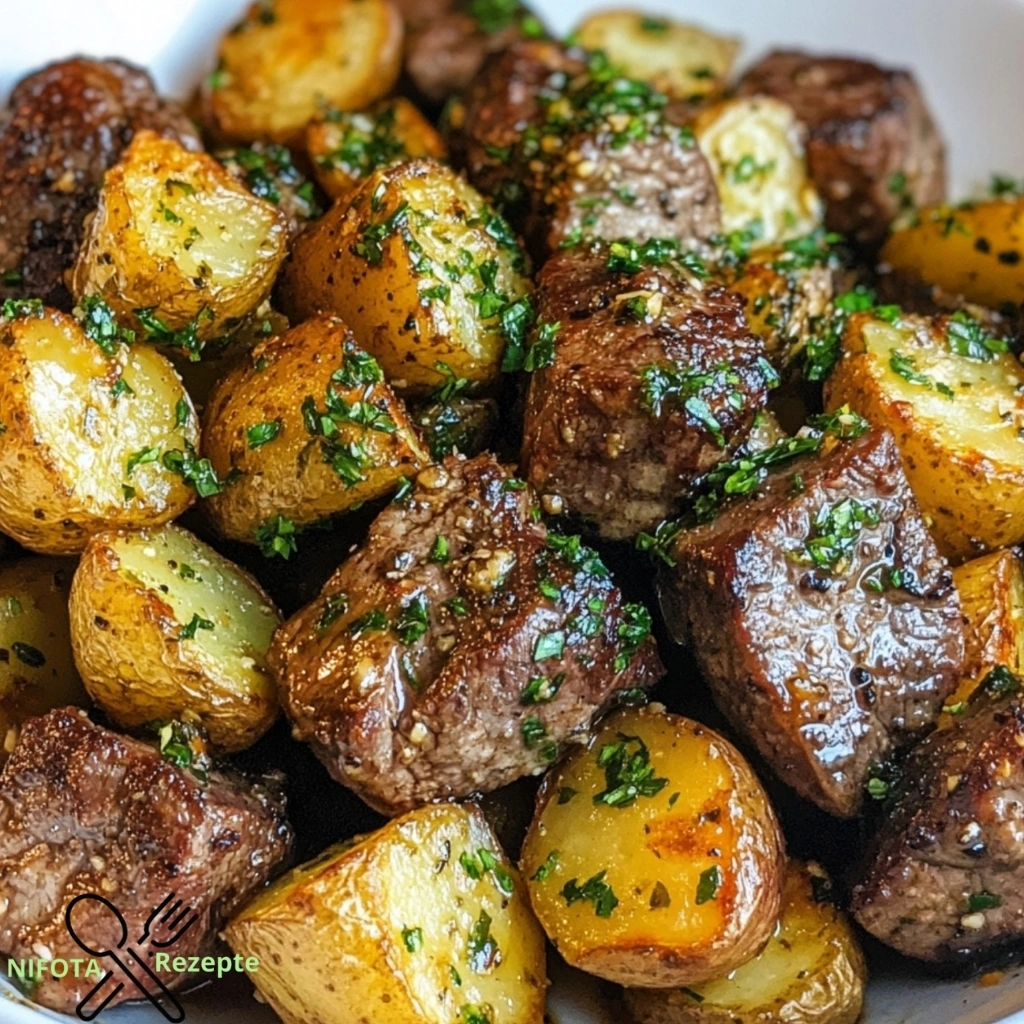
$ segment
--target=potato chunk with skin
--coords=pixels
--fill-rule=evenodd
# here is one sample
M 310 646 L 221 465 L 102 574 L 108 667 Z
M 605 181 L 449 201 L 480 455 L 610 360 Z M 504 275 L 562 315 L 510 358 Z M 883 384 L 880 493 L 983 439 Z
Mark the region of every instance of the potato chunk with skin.
M 200 722 L 218 748 L 233 752 L 249 746 L 270 728 L 278 713 L 276 690 L 266 665 L 266 654 L 281 616 L 254 579 L 182 528 L 170 525 L 155 530 L 107 532 L 93 537 L 82 556 L 70 594 L 71 636 L 76 664 L 91 698 L 118 724 L 132 729 L 156 720 L 179 719 Z
M 202 94 L 203 119 L 209 132 L 220 141 L 247 144 L 257 140 L 299 145 L 305 128 L 325 102 L 339 109 L 360 109 L 389 93 L 400 72 L 403 31 L 401 16 L 389 0 L 262 0 L 251 5 L 243 21 L 221 39 L 218 70 L 206 80 Z
M 426 395 L 446 380 L 436 363 L 443 362 L 458 376 L 479 385 L 497 380 L 509 329 L 503 313 L 530 291 L 524 257 L 508 226 L 469 185 L 452 170 L 428 160 L 417 160 L 378 170 L 364 181 L 349 203 L 340 201 L 297 240 L 282 275 L 279 293 L 283 311 L 296 322 L 321 310 L 337 314 L 349 325 L 358 343 L 379 361 L 389 382 L 401 394 Z
M 609 10 L 592 14 L 575 30 L 574 37 L 584 49 L 604 51 L 612 62 L 634 78 L 649 82 L 655 88 L 674 99 L 689 100 L 720 95 L 724 90 L 740 45 L 737 39 L 717 35 L 678 21 L 627 10 Z
M 823 205 L 808 172 L 804 146 L 804 132 L 792 109 L 783 102 L 765 97 L 725 101 L 701 112 L 693 125 L 698 144 L 711 166 L 720 199 L 722 231 L 726 234 L 759 225 L 755 246 L 770 246 L 807 234 L 822 224 Z
M 191 332 L 200 342 L 219 336 L 266 299 L 285 255 L 287 229 L 284 215 L 273 205 L 256 197 L 216 160 L 204 154 L 190 152 L 178 143 L 146 131 L 138 133 L 119 163 L 106 174 L 97 211 L 89 224 L 69 280 L 76 302 L 88 295 L 100 295 L 125 323 L 129 323 L 144 337 L 163 342 L 165 332 Z
M 72 560 L 31 556 L 0 566 L 0 765 L 13 749 L 22 723 L 53 708 L 71 704 L 85 707 L 90 703 L 73 662 L 68 611 L 68 598 L 75 566 Z
M 167 358 L 148 346 L 114 343 L 108 356 L 71 316 L 45 309 L 0 324 L 0 528 L 30 550 L 51 554 L 72 554 L 82 550 L 91 535 L 114 526 L 139 527 L 167 522 L 189 508 L 195 493 L 181 474 L 171 471 L 163 460 L 171 452 L 193 451 L 199 440 L 198 422 L 181 382 Z
M 921 507 L 932 521 L 931 530 L 942 552 L 956 562 L 1024 539 L 1024 369 L 1002 342 L 993 338 L 965 313 L 933 320 L 906 316 L 894 324 L 866 313 L 849 319 L 842 340 L 843 355 L 825 386 L 825 405 L 830 410 L 847 403 L 875 423 L 889 427 L 896 438 L 908 478 Z
M 225 929 L 227 942 L 239 956 L 259 956 L 260 970 L 251 977 L 258 990 L 286 1024 L 351 1024 L 353 1020 L 382 1024 L 541 1024 L 546 986 L 544 937 L 530 910 L 523 882 L 505 857 L 482 812 L 473 805 L 440 804 L 422 808 L 392 822 L 379 831 L 330 848 L 314 860 L 291 871 L 250 903 Z
M 737 750 L 711 729 L 653 706 L 614 713 L 590 741 L 547 776 L 538 796 L 536 813 L 522 851 L 521 870 L 529 880 L 530 902 L 549 937 L 569 964 L 620 984 L 657 988 L 695 984 L 730 972 L 760 952 L 775 929 L 780 908 L 784 852 L 780 827 L 762 786 Z
M 332 198 L 341 198 L 349 195 L 361 181 L 379 167 L 404 160 L 426 157 L 442 161 L 447 158 L 447 147 L 439 133 L 411 102 L 402 97 L 394 97 L 366 111 L 346 112 L 330 109 L 310 123 L 306 131 L 306 146 L 320 185 Z
M 920 209 L 907 224 L 895 228 L 882 250 L 881 261 L 896 273 L 911 281 L 940 288 L 944 292 L 992 308 L 1024 302 L 1024 196 L 1010 199 L 1000 198 L 957 206 L 943 204 Z
M 778 927 L 763 952 L 725 977 L 679 990 L 660 991 L 636 989 L 626 991 L 625 999 L 635 1024 L 766 1024 L 778 1021 L 787 1024 L 857 1024 L 863 1004 L 868 971 L 855 934 L 844 914 L 829 901 L 831 883 L 823 870 L 813 863 L 790 862 L 786 869 L 782 911 Z
M 255 544 L 261 526 L 282 516 L 298 526 L 308 525 L 390 492 L 403 476 L 412 476 L 429 461 L 403 406 L 386 383 L 378 363 L 356 346 L 346 326 L 335 317 L 319 316 L 258 345 L 228 372 L 212 393 L 204 416 L 204 443 L 214 469 L 221 478 L 234 474 L 234 483 L 209 499 L 205 509 L 220 535 Z

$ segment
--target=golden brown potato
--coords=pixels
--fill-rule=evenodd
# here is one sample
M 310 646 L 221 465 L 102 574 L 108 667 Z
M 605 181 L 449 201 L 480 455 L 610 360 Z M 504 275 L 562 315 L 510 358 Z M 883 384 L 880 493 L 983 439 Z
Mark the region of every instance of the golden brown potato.
M 201 343 L 225 333 L 267 298 L 285 254 L 287 231 L 284 215 L 273 205 L 255 196 L 216 160 L 204 154 L 191 152 L 176 142 L 146 131 L 138 133 L 119 164 L 106 173 L 97 211 L 89 223 L 79 255 L 70 276 L 70 286 L 77 301 L 88 295 L 100 295 L 123 321 L 148 340 L 187 350 L 197 358 Z
M 663 991 L 637 989 L 626 992 L 626 1002 L 636 1024 L 856 1024 L 862 1010 L 867 968 L 854 932 L 844 914 L 829 901 L 830 882 L 819 865 L 792 862 L 787 866 L 780 923 L 763 952 L 725 977 L 687 988 Z
M 130 728 L 161 720 L 178 719 L 201 723 L 214 745 L 227 752 L 247 748 L 270 728 L 278 712 L 277 692 L 266 665 L 266 653 L 281 616 L 254 579 L 184 529 L 170 524 L 157 530 L 104 532 L 90 539 L 74 577 L 69 606 L 75 662 L 91 698 L 117 723 Z
M 376 361 L 356 346 L 342 321 L 321 315 L 257 346 L 223 378 L 212 394 L 204 418 L 204 445 L 217 475 L 234 477 L 234 483 L 209 499 L 206 507 L 217 530 L 227 538 L 261 544 L 266 553 L 288 554 L 274 543 L 282 517 L 291 527 L 308 525 L 394 490 L 403 476 L 410 477 L 429 462 L 402 404 L 388 386 Z
M 244 144 L 260 140 L 299 146 L 305 126 L 325 103 L 342 110 L 360 109 L 389 93 L 399 76 L 403 34 L 402 19 L 390 0 L 261 0 L 251 5 L 243 21 L 221 39 L 218 70 L 206 82 L 202 96 L 203 119 L 212 135 L 220 140 Z
M 8 321 L 0 318 L 0 528 L 29 549 L 48 554 L 71 554 L 82 550 L 91 535 L 112 527 L 158 525 L 176 517 L 192 504 L 199 462 L 194 456 L 199 437 L 198 422 L 189 399 L 168 359 L 145 345 L 126 346 L 103 329 L 112 327 L 108 309 L 97 303 L 85 320 L 85 329 L 71 316 L 41 307 Z
M 315 860 L 290 872 L 248 905 L 226 928 L 227 942 L 238 955 L 259 957 L 260 967 L 252 982 L 286 1024 L 483 1024 L 542 1024 L 546 983 L 544 937 L 530 910 L 523 882 L 509 864 L 483 814 L 473 805 L 430 805 L 393 821 L 377 832 L 328 849 Z
M 728 742 L 708 728 L 654 706 L 613 714 L 587 745 L 549 774 L 539 792 L 535 817 L 523 847 L 521 869 L 528 878 L 532 906 L 549 937 L 569 964 L 620 984 L 657 988 L 690 985 L 727 974 L 759 953 L 775 929 L 780 907 L 784 859 L 782 835 L 768 798 L 749 766 Z
M 89 701 L 74 664 L 70 638 L 68 600 L 75 564 L 73 560 L 30 556 L 0 567 L 0 764 L 11 753 L 17 740 L 20 725 L 26 720 L 63 705 L 88 706 Z
M 1007 351 L 1006 343 L 987 334 L 979 323 L 963 313 L 931 320 L 908 316 L 891 323 L 875 314 L 863 313 L 850 317 L 842 341 L 843 353 L 824 391 L 828 411 L 847 404 L 876 425 L 889 427 L 897 440 L 910 484 L 922 509 L 932 521 L 932 532 L 943 554 L 957 561 L 1024 539 L 1024 367 Z
M 296 323 L 322 310 L 338 314 L 352 330 L 358 343 L 379 361 L 390 384 L 401 394 L 425 395 L 446 381 L 441 362 L 457 376 L 478 384 L 496 380 L 509 331 L 522 327 L 523 299 L 529 292 L 524 257 L 506 222 L 488 206 L 481 195 L 448 167 L 422 159 L 376 170 L 354 193 L 350 204 L 340 200 L 298 239 L 282 274 L 279 294 L 283 310 Z
M 580 24 L 573 35 L 584 49 L 604 51 L 614 65 L 621 67 L 629 77 L 647 82 L 673 99 L 685 100 L 700 99 L 719 95 L 724 91 L 740 45 L 738 39 L 715 35 L 694 26 L 662 17 L 648 15 L 632 10 L 604 10 L 593 14 Z
M 1019 556 L 1015 551 L 1002 550 L 954 567 L 953 577 L 960 598 L 964 622 L 965 655 L 961 683 L 956 693 L 947 700 L 946 707 L 957 707 L 967 700 L 989 672 L 1002 665 L 1018 676 L 1024 676 L 1024 573 Z
M 306 146 L 321 187 L 331 198 L 342 198 L 349 195 L 358 183 L 379 167 L 414 158 L 427 157 L 442 161 L 447 158 L 447 146 L 438 132 L 410 101 L 402 97 L 393 97 L 367 111 L 345 112 L 330 108 L 310 123 L 306 131 Z
M 881 253 L 882 262 L 907 279 L 931 286 L 981 305 L 995 308 L 1024 302 L 1024 196 L 1011 199 L 1000 198 L 957 206 L 945 204 L 922 208 L 903 226 L 894 230 Z
M 765 97 L 726 100 L 699 113 L 693 126 L 700 149 L 711 165 L 720 198 L 722 231 L 726 233 L 747 230 L 756 225 L 754 247 L 771 246 L 809 233 L 821 225 L 824 208 L 808 172 L 802 129 L 792 109 L 781 101 Z

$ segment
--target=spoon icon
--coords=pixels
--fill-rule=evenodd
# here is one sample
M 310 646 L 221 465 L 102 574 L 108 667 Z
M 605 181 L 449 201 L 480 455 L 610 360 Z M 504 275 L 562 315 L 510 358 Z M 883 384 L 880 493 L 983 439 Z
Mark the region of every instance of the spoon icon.
M 99 959 L 110 959 L 135 986 L 144 997 L 172 1024 L 180 1024 L 184 1019 L 184 1011 L 175 998 L 136 950 L 126 945 L 128 938 L 128 926 L 122 914 L 110 901 L 99 895 L 86 893 L 76 897 L 69 903 L 65 917 L 68 933 L 84 951 Z M 77 1006 L 76 1013 L 83 1021 L 92 1021 L 124 987 L 124 982 L 118 982 L 95 1007 L 89 1005 L 113 976 L 113 970 L 109 970 Z M 113 949 L 97 949 L 76 930 L 73 919 L 76 915 L 81 929 L 88 923 L 91 932 L 95 933 L 97 922 L 105 919 L 113 924 L 108 930 L 111 934 L 120 936 Z M 131 957 L 139 969 L 139 975 L 126 965 L 125 956 Z

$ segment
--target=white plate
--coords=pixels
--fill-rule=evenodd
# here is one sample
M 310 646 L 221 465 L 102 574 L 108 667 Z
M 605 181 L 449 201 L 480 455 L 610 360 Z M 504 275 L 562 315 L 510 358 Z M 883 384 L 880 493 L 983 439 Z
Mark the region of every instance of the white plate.
M 964 193 L 984 184 L 993 170 L 1024 177 L 1024 133 L 1020 129 L 1020 107 L 1024 93 L 1024 3 L 1016 0 L 743 0 L 533 0 L 556 31 L 567 32 L 584 11 L 595 6 L 634 6 L 699 22 L 743 38 L 745 61 L 774 44 L 864 55 L 913 68 L 922 81 L 949 143 L 954 191 Z M 163 90 L 183 97 L 211 65 L 217 35 L 236 20 L 246 0 L 0 0 L 1 37 L 7 44 L 0 52 L 0 96 L 27 70 L 74 53 L 125 57 L 151 68 Z M 1024 1024 L 1024 972 L 1013 972 L 995 987 L 983 987 L 977 983 L 938 983 L 882 964 L 874 971 L 864 1024 Z M 276 1016 L 254 1002 L 246 983 L 230 988 L 210 987 L 185 999 L 188 1024 L 274 1024 Z M 550 1002 L 556 1024 L 611 1024 L 595 988 L 576 972 L 557 971 Z M 37 1024 L 69 1018 L 31 1007 L 16 997 L 0 1001 L 0 1024 Z M 161 1015 L 143 1007 L 123 1007 L 102 1016 L 101 1024 L 161 1024 Z M 10 992 L 0 978 L 0 993 Z

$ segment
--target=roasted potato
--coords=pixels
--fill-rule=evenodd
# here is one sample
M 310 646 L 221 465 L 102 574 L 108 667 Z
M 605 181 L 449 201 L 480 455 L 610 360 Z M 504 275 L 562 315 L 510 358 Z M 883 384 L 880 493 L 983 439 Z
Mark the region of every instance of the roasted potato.
M 221 39 L 218 70 L 206 80 L 202 95 L 203 118 L 208 130 L 217 140 L 245 144 L 258 140 L 300 145 L 305 127 L 325 102 L 344 110 L 360 109 L 388 94 L 399 76 L 404 26 L 391 0 L 259 0 L 251 5 L 244 19 Z
M 722 231 L 727 233 L 755 228 L 754 247 L 769 246 L 810 233 L 822 223 L 823 205 L 808 173 L 802 129 L 791 108 L 781 101 L 764 97 L 724 101 L 703 111 L 695 119 L 694 129 L 700 149 L 711 165 L 720 198 Z
M 994 308 L 1024 302 L 1024 196 L 1010 199 L 999 198 L 956 206 L 944 204 L 922 208 L 892 232 L 881 253 L 882 262 L 898 274 L 910 280 L 933 286 L 971 302 Z
M 393 97 L 367 111 L 345 112 L 330 108 L 309 124 L 306 133 L 306 147 L 321 187 L 331 198 L 342 198 L 349 195 L 360 182 L 377 168 L 412 158 L 427 157 L 442 161 L 447 158 L 447 146 L 438 132 L 413 104 L 403 97 Z
M 100 295 L 122 319 L 149 340 L 187 349 L 197 355 L 202 342 L 224 333 L 266 299 L 285 254 L 287 231 L 284 216 L 275 206 L 255 196 L 214 158 L 187 150 L 178 143 L 147 131 L 138 133 L 119 163 L 106 174 L 96 214 L 90 221 L 69 282 L 77 302 L 89 295 Z
M 70 592 L 71 641 L 78 670 L 92 699 L 119 725 L 130 728 L 161 720 L 179 719 L 201 723 L 215 746 L 228 752 L 247 748 L 269 729 L 278 713 L 277 693 L 264 659 L 281 616 L 254 579 L 182 528 L 170 525 L 144 531 L 111 531 L 93 536 L 83 554 Z
M 71 554 L 82 550 L 91 535 L 112 527 L 158 525 L 176 517 L 192 504 L 199 461 L 194 458 L 199 439 L 198 421 L 189 399 L 168 359 L 145 345 L 128 346 L 100 332 L 113 321 L 103 305 L 89 305 L 95 319 L 86 316 L 86 331 L 72 316 L 39 307 L 25 306 L 25 314 L 6 321 L 0 317 L 0 528 L 29 549 L 45 554 Z
M 330 848 L 313 861 L 290 872 L 253 901 L 226 926 L 226 939 L 236 954 L 259 957 L 261 969 L 251 979 L 285 1024 L 422 1024 L 542 1024 L 546 983 L 544 938 L 529 908 L 523 883 L 504 856 L 483 814 L 473 805 L 438 804 L 425 807 L 393 821 L 379 831 Z
M 21 723 L 53 708 L 71 704 L 86 707 L 89 701 L 74 664 L 69 631 L 68 600 L 75 563 L 71 560 L 30 556 L 0 567 L 0 764 L 13 750 Z
M 760 952 L 775 929 L 780 908 L 784 861 L 783 842 L 775 814 L 756 776 L 733 746 L 708 728 L 654 706 L 618 712 L 606 720 L 591 742 L 550 773 L 538 794 L 536 814 L 523 848 L 521 869 L 528 878 L 532 906 L 550 939 L 569 964 L 620 984 L 657 988 L 690 985 L 726 975 Z
M 348 203 L 340 201 L 297 240 L 282 274 L 279 296 L 284 312 L 296 323 L 322 310 L 339 315 L 352 330 L 358 343 L 379 361 L 390 384 L 401 394 L 426 395 L 446 381 L 442 364 L 458 377 L 480 385 L 497 379 L 508 334 L 528 308 L 524 300 L 530 290 L 523 255 L 507 224 L 464 179 L 445 166 L 421 159 L 377 170 L 364 181 Z
M 1024 368 L 1006 349 L 1006 343 L 987 334 L 979 323 L 965 314 L 929 319 L 908 316 L 891 323 L 875 314 L 860 313 L 849 319 L 842 340 L 843 353 L 825 388 L 825 404 L 830 411 L 847 404 L 875 424 L 889 427 L 897 440 L 912 489 L 923 511 L 932 519 L 932 533 L 945 555 L 956 562 L 1024 539 Z
M 961 684 L 946 704 L 959 710 L 989 672 L 1002 665 L 1018 676 L 1024 676 L 1024 573 L 1019 556 L 1016 551 L 1002 550 L 954 567 L 953 579 L 960 596 L 963 615 L 965 652 Z
M 356 346 L 346 326 L 335 317 L 319 316 L 257 346 L 224 377 L 209 399 L 204 418 L 204 445 L 215 471 L 221 477 L 233 476 L 234 483 L 209 499 L 206 508 L 220 535 L 265 546 L 267 525 L 286 519 L 294 526 L 308 525 L 390 492 L 403 476 L 412 476 L 429 461 L 403 406 L 386 383 L 378 363 Z
M 635 989 L 626 992 L 626 1003 L 636 1024 L 856 1024 L 862 1010 L 867 968 L 856 937 L 844 914 L 829 901 L 831 882 L 819 865 L 791 862 L 786 869 L 782 911 L 778 927 L 763 952 L 725 977 L 687 988 L 662 991 Z
M 737 39 L 712 34 L 697 27 L 663 17 L 647 15 L 633 10 L 606 10 L 595 13 L 582 22 L 573 35 L 584 49 L 604 51 L 612 62 L 632 78 L 647 82 L 673 99 L 688 100 L 717 96 L 724 92 L 740 44 Z

